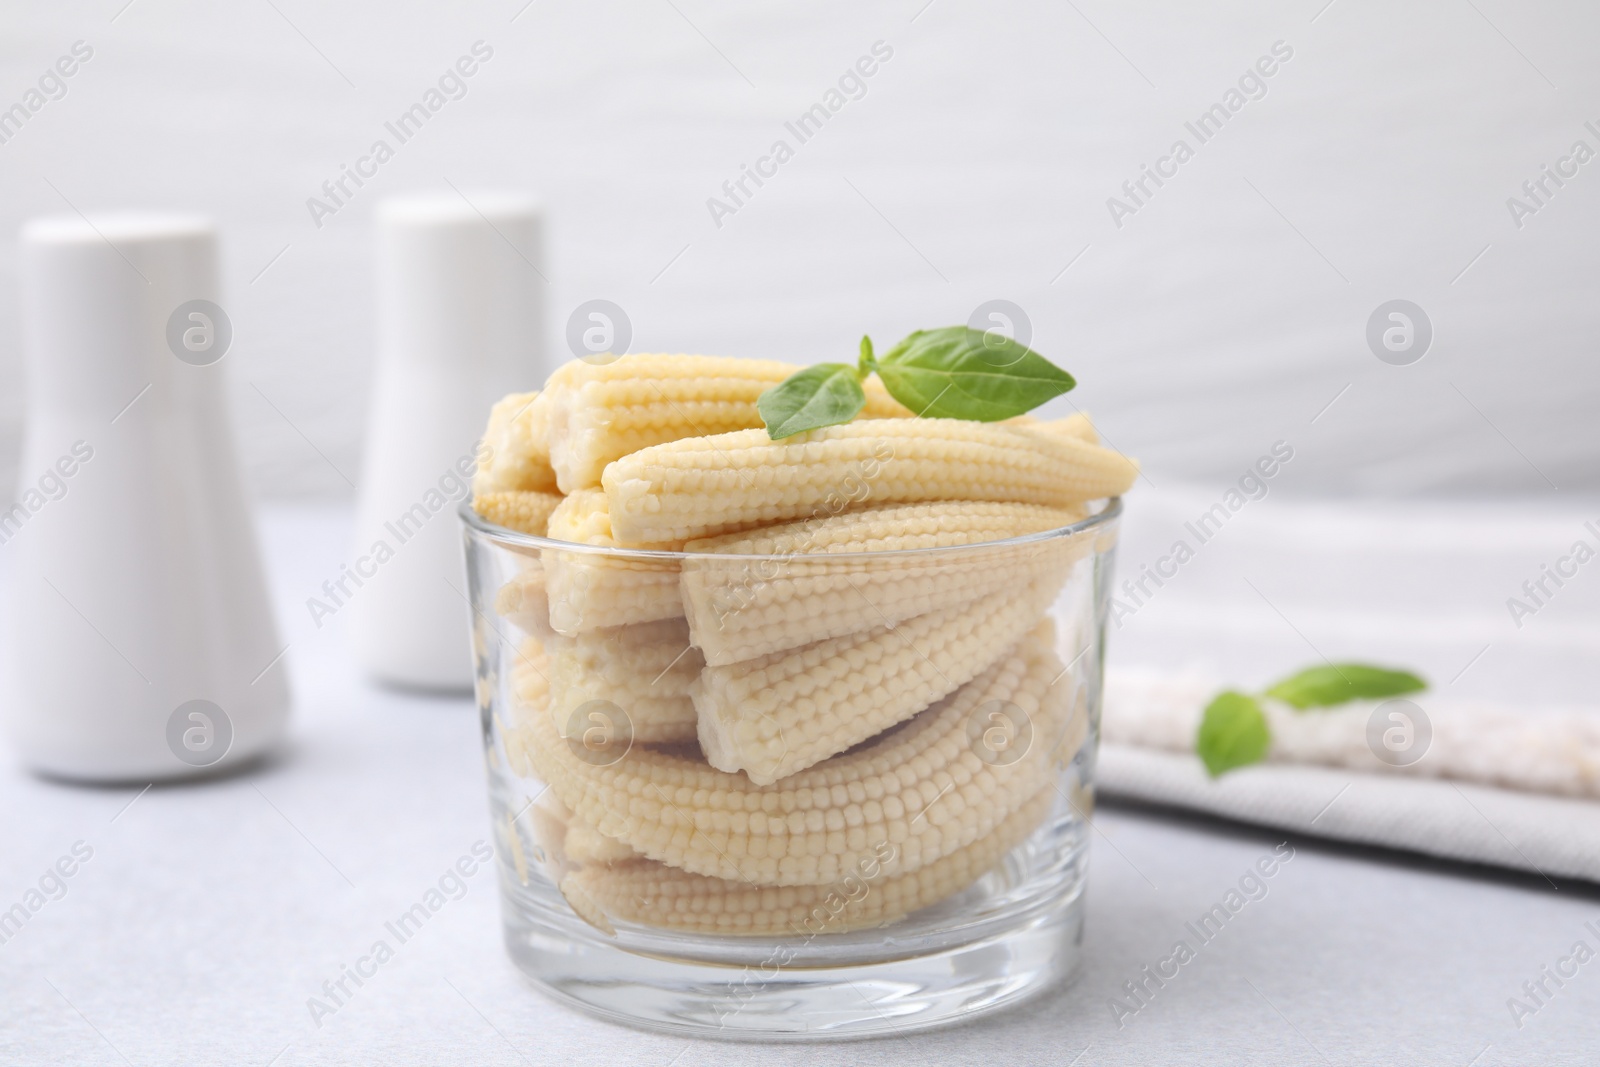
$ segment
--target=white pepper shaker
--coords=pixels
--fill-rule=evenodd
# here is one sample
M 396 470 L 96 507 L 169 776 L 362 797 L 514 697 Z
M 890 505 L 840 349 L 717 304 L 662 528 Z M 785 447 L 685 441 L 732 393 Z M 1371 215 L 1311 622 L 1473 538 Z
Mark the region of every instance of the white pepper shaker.
M 10 553 L 11 595 L 6 621 L 6 725 L 14 746 L 29 765 L 52 775 L 95 781 L 137 781 L 199 774 L 246 761 L 279 744 L 291 709 L 286 671 L 236 457 L 224 379 L 233 326 L 219 304 L 216 233 L 206 220 L 180 216 L 126 214 L 34 220 L 21 234 L 22 311 L 29 403 L 17 502 L 0 517 L 0 552 Z
M 473 683 L 468 607 L 457 505 L 468 496 L 477 443 L 492 403 L 506 393 L 536 387 L 545 378 L 541 208 L 528 195 L 454 191 L 389 198 L 377 208 L 378 355 L 368 427 L 355 542 L 349 564 L 356 577 L 343 585 L 351 611 L 351 634 L 357 658 L 368 674 L 383 682 L 427 689 L 465 690 Z

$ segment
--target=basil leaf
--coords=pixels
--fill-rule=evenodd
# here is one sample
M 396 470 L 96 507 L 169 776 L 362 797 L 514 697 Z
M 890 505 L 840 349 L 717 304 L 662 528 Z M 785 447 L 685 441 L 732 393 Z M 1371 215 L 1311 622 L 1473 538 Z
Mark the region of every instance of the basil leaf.
M 766 390 L 758 396 L 757 407 L 772 440 L 778 440 L 806 431 L 850 421 L 865 406 L 866 398 L 856 369 L 842 363 L 824 363 L 803 369 L 779 384 Z
M 863 335 L 860 343 L 858 363 L 858 373 L 863 379 L 877 369 L 873 345 L 869 336 Z
M 998 333 L 979 331 L 963 325 L 913 333 L 877 360 L 877 373 L 891 395 L 918 415 L 995 422 L 1020 415 L 1075 387 L 1075 379 L 1034 351 Z
M 1196 751 L 1213 778 L 1229 770 L 1258 762 L 1264 757 L 1270 744 L 1270 734 L 1263 710 L 1253 697 L 1234 691 L 1225 691 L 1214 698 L 1206 708 L 1196 736 Z
M 1417 675 L 1406 671 L 1353 663 L 1311 667 L 1283 679 L 1266 690 L 1264 695 L 1278 699 L 1299 710 L 1334 706 L 1360 699 L 1382 699 L 1416 692 L 1427 688 L 1427 683 Z

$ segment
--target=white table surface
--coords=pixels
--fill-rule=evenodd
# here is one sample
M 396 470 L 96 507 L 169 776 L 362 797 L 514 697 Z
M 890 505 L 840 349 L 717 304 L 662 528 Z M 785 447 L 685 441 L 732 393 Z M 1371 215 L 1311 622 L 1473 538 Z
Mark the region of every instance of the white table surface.
M 1106 806 L 1096 817 L 1083 971 L 1071 985 L 1015 1011 L 929 1036 L 804 1047 L 747 1046 L 651 1035 L 596 1021 L 546 1000 L 525 982 L 503 953 L 492 873 L 482 872 L 334 1016 L 314 1028 L 306 1003 L 477 840 L 490 838 L 472 702 L 398 694 L 365 684 L 347 662 L 338 625 L 316 632 L 305 622 L 304 597 L 343 556 L 349 515 L 340 509 L 269 512 L 264 530 L 298 701 L 291 750 L 266 767 L 224 780 L 172 787 L 91 789 L 42 781 L 8 761 L 0 772 L 0 909 L 8 907 L 78 840 L 94 849 L 65 892 L 0 949 L 0 1063 L 189 1064 L 479 1063 L 700 1065 L 757 1063 L 832 1064 L 993 1061 L 1069 1065 L 1157 1063 L 1503 1064 L 1592 1062 L 1600 1039 L 1600 960 L 1591 961 L 1518 1030 L 1505 1002 L 1580 939 L 1600 947 L 1583 922 L 1600 923 L 1600 889 L 1303 840 L 1270 887 L 1120 1030 L 1107 998 L 1156 958 L 1280 839 L 1271 833 L 1167 813 Z M 1210 553 L 1209 569 L 1173 585 L 1114 640 L 1128 659 L 1173 659 L 1185 612 L 1230 595 L 1220 585 L 1235 551 L 1254 566 L 1253 578 L 1291 619 L 1301 610 L 1271 583 L 1291 572 L 1255 550 L 1250 539 L 1308 514 L 1274 503 Z M 1555 699 L 1581 689 L 1581 629 L 1525 653 L 1547 657 L 1545 691 Z M 1166 543 L 1165 515 L 1185 503 L 1148 505 L 1123 541 L 1125 562 Z M 1517 676 L 1515 648 L 1483 656 L 1485 685 Z M 1564 537 L 1569 514 L 1529 518 L 1529 538 Z M 1471 610 L 1449 608 L 1464 630 L 1447 636 L 1469 651 L 1479 643 Z M 1431 550 L 1403 567 L 1425 587 Z M 1314 618 L 1298 620 L 1312 640 L 1335 642 Z M 1227 647 L 1270 648 L 1239 630 Z M 1480 622 L 1504 608 L 1489 595 Z

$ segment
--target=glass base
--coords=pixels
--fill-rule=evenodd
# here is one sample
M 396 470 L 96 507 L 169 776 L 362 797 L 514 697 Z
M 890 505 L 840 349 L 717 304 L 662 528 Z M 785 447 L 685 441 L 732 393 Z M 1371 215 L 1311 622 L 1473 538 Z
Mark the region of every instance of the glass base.
M 876 932 L 859 962 L 821 964 L 812 952 L 803 960 L 794 942 L 745 938 L 744 959 L 684 956 L 627 949 L 579 921 L 551 923 L 548 911 L 540 923 L 509 921 L 505 932 L 509 954 L 534 985 L 553 998 L 610 1021 L 689 1037 L 749 1041 L 837 1040 L 899 1034 L 956 1024 L 1006 1008 L 1058 986 L 1077 972 L 1084 924 L 1081 883 L 1072 892 L 980 932 L 971 930 L 959 942 L 928 952 L 922 938 L 901 944 L 891 929 Z M 528 889 L 512 884 L 506 902 L 528 906 Z

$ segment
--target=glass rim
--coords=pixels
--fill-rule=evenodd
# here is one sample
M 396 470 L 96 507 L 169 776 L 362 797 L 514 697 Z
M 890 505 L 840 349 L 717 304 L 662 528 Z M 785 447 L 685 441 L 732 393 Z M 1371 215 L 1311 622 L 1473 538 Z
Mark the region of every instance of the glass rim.
M 902 549 L 811 553 L 800 551 L 761 553 L 699 552 L 601 546 L 575 543 L 517 531 L 488 521 L 473 509 L 470 497 L 458 503 L 457 513 L 463 524 L 474 535 L 507 547 L 555 551 L 604 557 L 679 563 L 690 560 L 716 562 L 724 565 L 741 562 L 792 562 L 799 556 L 810 562 L 823 562 L 875 560 L 879 561 L 1036 545 L 1075 536 L 1109 525 L 1123 513 L 1121 495 L 1104 499 L 1103 505 L 1078 522 L 1050 530 L 1001 539 L 964 544 Z M 806 521 L 793 518 L 788 523 Z

